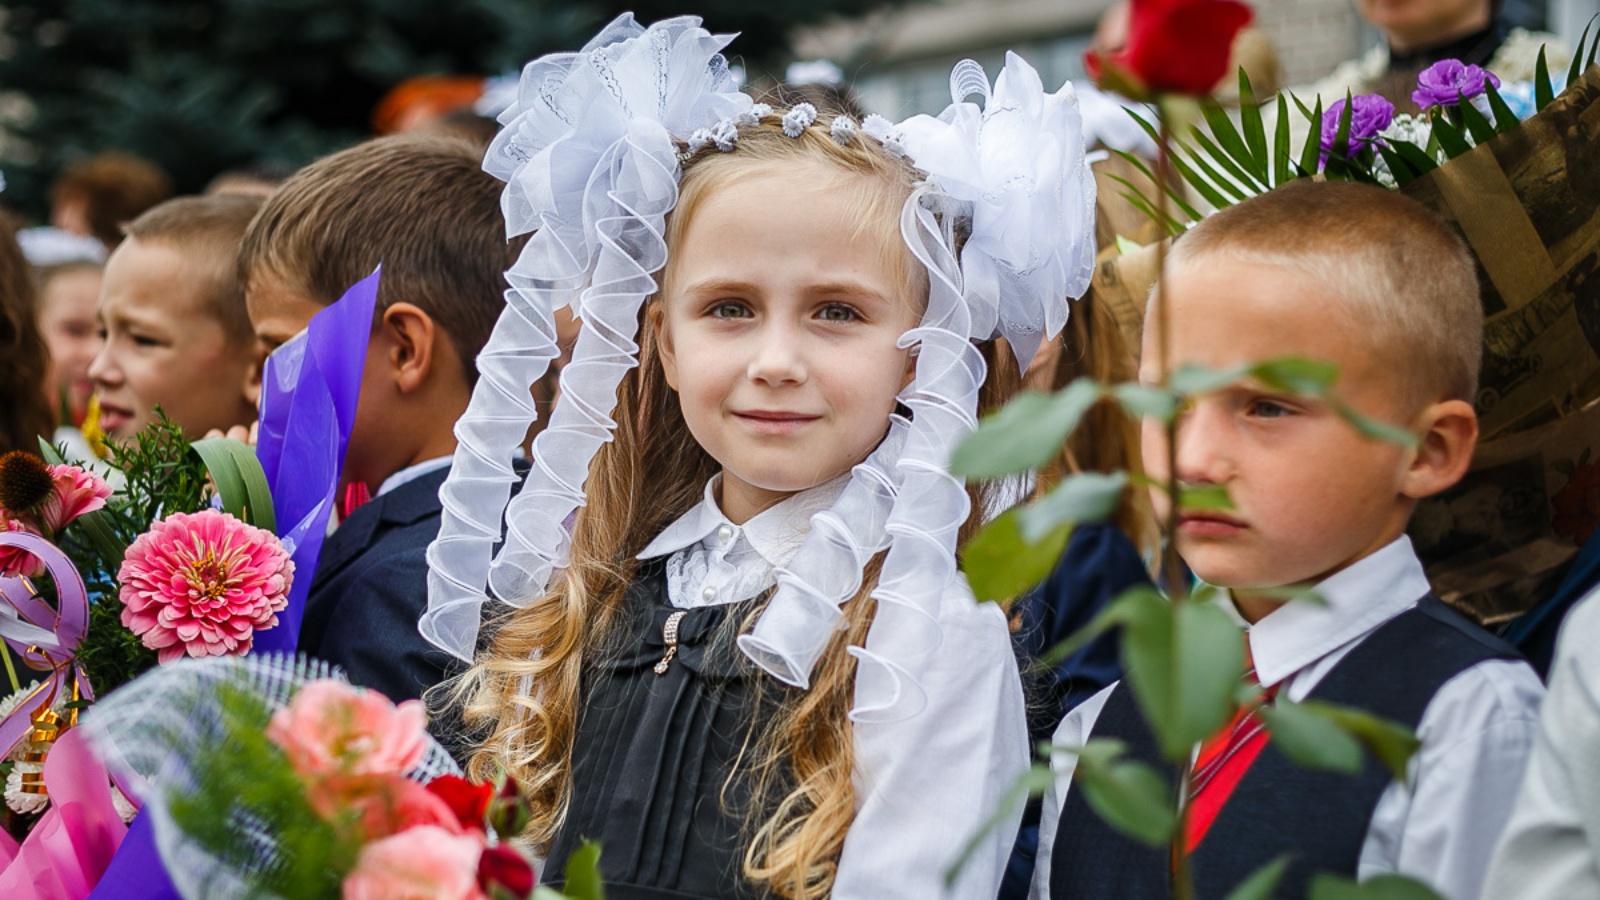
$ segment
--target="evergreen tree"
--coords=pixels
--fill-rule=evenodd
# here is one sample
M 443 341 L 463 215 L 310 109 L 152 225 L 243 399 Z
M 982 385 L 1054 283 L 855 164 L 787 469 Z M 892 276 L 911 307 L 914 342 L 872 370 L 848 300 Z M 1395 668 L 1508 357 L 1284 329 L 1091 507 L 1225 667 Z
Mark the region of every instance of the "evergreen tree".
M 421 0 L 8 0 L 0 14 L 1 167 L 7 180 L 5 205 L 42 219 L 49 185 L 66 164 L 95 152 L 118 148 L 149 158 L 169 171 L 179 192 L 195 192 L 219 171 L 266 160 L 297 165 L 368 135 L 373 105 L 395 84 L 419 74 L 500 74 L 544 52 L 575 48 L 618 11 L 631 7 L 643 23 L 685 12 L 684 3 L 649 0 L 636 4 L 550 0 L 460 0 L 448 4 Z M 853 15 L 896 0 L 770 0 L 760 5 L 737 0 L 699 0 L 691 5 L 714 31 L 741 31 L 735 50 L 758 71 L 784 58 L 792 26 L 832 14 Z

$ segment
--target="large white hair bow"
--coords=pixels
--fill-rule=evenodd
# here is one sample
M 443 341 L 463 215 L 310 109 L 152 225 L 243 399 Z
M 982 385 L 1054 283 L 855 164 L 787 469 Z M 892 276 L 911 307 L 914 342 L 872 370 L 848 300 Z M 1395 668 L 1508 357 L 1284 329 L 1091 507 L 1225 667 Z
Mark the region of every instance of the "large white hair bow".
M 507 276 L 506 307 L 478 361 L 480 379 L 467 410 L 456 426 L 458 448 L 441 496 L 443 515 L 439 537 L 428 549 L 430 605 L 419 626 L 429 641 L 464 660 L 472 659 L 486 589 L 510 605 L 524 605 L 542 595 L 554 570 L 565 563 L 569 537 L 563 523 L 584 500 L 584 483 L 591 460 L 616 427 L 610 415 L 622 376 L 636 365 L 638 308 L 656 288 L 653 274 L 665 264 L 664 218 L 676 203 L 679 168 L 674 140 L 749 109 L 752 101 L 738 89 L 720 51 L 732 38 L 707 33 L 695 17 L 680 17 L 644 27 L 624 13 L 578 52 L 543 57 L 524 68 L 516 102 L 499 117 L 504 127 L 486 155 L 485 169 L 508 182 L 502 203 L 509 235 L 535 232 Z M 557 355 L 553 312 L 569 304 L 584 324 L 571 363 L 561 374 L 563 399 L 533 446 L 533 467 L 520 494 L 508 505 L 514 457 L 536 415 L 529 390 Z M 494 555 L 505 513 L 504 547 Z

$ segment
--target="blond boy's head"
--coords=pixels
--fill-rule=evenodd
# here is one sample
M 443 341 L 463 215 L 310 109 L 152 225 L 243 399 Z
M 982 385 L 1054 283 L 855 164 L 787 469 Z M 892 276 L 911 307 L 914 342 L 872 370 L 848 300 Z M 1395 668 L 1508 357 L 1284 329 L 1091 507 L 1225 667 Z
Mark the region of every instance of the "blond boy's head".
M 1290 356 L 1331 363 L 1338 372 L 1329 397 L 1294 395 L 1250 378 L 1191 399 L 1179 423 L 1177 444 L 1170 454 L 1164 427 L 1147 422 L 1142 439 L 1145 465 L 1156 478 L 1165 478 L 1172 457 L 1181 483 L 1226 488 L 1234 508 L 1220 511 L 1179 511 L 1179 551 L 1202 579 L 1235 589 L 1236 598 L 1288 585 L 1317 582 L 1384 547 L 1401 535 L 1417 500 L 1453 485 L 1469 466 L 1478 428 L 1472 408 L 1482 339 L 1482 315 L 1472 258 L 1446 224 L 1412 200 L 1379 189 L 1350 184 L 1305 182 L 1286 186 L 1216 214 L 1177 241 L 1147 321 L 1140 378 L 1160 381 L 1163 348 L 1170 364 L 1227 369 Z M 1399 426 L 1415 437 L 1414 446 L 1363 437 L 1343 418 L 1346 412 Z M 1167 494 L 1157 491 L 1152 500 L 1164 512 Z
M 259 369 L 243 293 L 236 275 L 236 258 L 245 230 L 260 206 L 260 198 L 236 196 L 181 197 L 153 207 L 126 226 L 126 237 L 108 260 L 102 277 L 98 314 L 106 339 L 89 372 L 100 394 L 103 429 L 115 438 L 129 438 L 153 421 L 158 406 L 194 439 L 212 430 L 248 424 L 254 420 L 254 398 Z
M 1396 192 L 1354 183 L 1296 181 L 1209 217 L 1175 244 L 1166 268 L 1172 273 L 1198 259 L 1233 259 L 1291 270 L 1327 290 L 1336 303 L 1326 314 L 1352 323 L 1368 335 L 1374 350 L 1393 364 L 1398 386 L 1419 402 L 1437 399 L 1471 400 L 1476 392 L 1482 352 L 1483 318 L 1474 260 L 1461 238 L 1432 211 Z

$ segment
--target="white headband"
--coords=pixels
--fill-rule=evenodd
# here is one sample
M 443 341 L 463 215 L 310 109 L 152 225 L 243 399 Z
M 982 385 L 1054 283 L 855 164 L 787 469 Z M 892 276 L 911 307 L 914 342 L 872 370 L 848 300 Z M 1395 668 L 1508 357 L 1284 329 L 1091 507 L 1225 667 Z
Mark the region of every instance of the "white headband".
M 485 169 L 507 181 L 503 204 L 509 235 L 535 232 L 508 274 L 507 306 L 478 362 L 480 380 L 455 432 L 460 443 L 442 495 L 441 534 L 428 551 L 430 602 L 419 626 L 426 639 L 463 660 L 472 659 L 486 595 L 519 607 L 543 597 L 555 569 L 565 566 L 570 537 L 564 523 L 585 500 L 584 482 L 591 460 L 616 426 L 610 417 L 620 380 L 638 362 L 637 317 L 666 261 L 665 218 L 677 200 L 678 142 L 736 152 L 737 127 L 763 113 L 736 87 L 720 52 L 732 36 L 712 36 L 691 16 L 644 27 L 624 13 L 577 53 L 543 57 L 524 69 L 518 96 L 485 160 Z M 972 341 L 1005 336 L 1022 366 L 1066 322 L 1068 298 L 1082 295 L 1092 273 L 1094 184 L 1086 162 L 1076 98 L 1070 86 L 1046 95 L 1035 71 L 1012 53 L 992 89 L 978 64 L 965 60 L 951 74 L 953 102 L 937 119 L 918 115 L 896 126 L 877 116 L 829 130 L 842 143 L 866 133 L 927 175 L 901 209 L 901 233 L 931 278 L 924 320 L 899 343 L 919 347 L 914 380 L 900 396 L 913 418 L 892 422 L 889 437 L 858 467 L 835 506 L 818 514 L 763 614 L 738 645 L 757 665 L 783 682 L 804 687 L 872 553 L 889 548 L 874 596 L 880 605 L 864 646 L 849 649 L 859 659 L 853 719 L 878 722 L 912 716 L 923 707 L 920 673 L 941 642 L 937 609 L 955 572 L 955 537 L 970 508 L 962 483 L 945 470 L 951 449 L 975 424 L 977 395 L 987 370 Z M 583 323 L 571 363 L 561 372 L 562 399 L 533 445 L 533 466 L 520 493 L 506 504 L 515 475 L 510 461 L 536 415 L 529 390 L 556 355 L 553 312 L 568 304 Z M 815 109 L 795 108 L 783 122 L 791 136 L 815 121 Z M 958 226 L 967 236 L 958 257 Z M 984 107 L 963 101 L 981 94 Z

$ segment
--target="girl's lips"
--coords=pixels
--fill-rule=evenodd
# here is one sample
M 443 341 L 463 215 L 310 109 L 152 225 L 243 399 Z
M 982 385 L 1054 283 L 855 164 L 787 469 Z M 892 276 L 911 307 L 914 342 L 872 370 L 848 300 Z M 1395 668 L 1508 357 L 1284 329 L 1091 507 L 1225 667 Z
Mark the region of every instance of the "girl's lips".
M 789 434 L 821 418 L 816 415 L 785 411 L 753 410 L 735 413 L 736 418 L 758 432 L 770 434 Z
M 131 413 L 114 407 L 107 407 L 102 403 L 98 425 L 102 432 L 109 433 L 132 418 Z
M 1237 534 L 1249 527 L 1242 521 L 1232 517 L 1216 513 L 1190 513 L 1182 515 L 1179 521 L 1179 529 L 1184 535 L 1194 537 L 1225 537 Z

